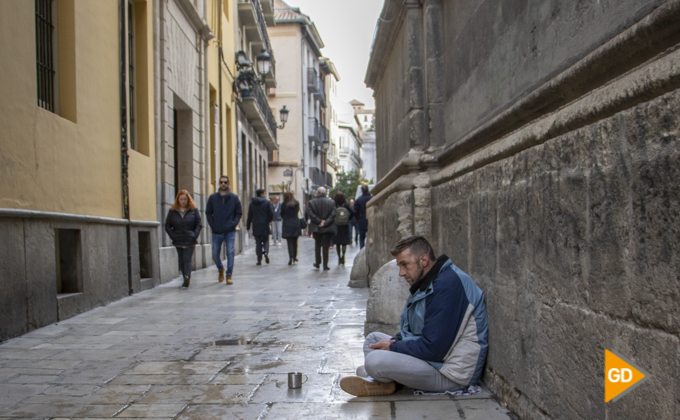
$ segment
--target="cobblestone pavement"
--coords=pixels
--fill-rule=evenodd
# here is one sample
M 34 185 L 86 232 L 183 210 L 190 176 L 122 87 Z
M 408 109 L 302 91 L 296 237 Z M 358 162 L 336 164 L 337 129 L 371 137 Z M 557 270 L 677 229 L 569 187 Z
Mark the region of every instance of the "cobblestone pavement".
M 179 289 L 180 279 L 3 343 L 0 347 L 0 418 L 98 418 L 235 419 L 439 419 L 509 419 L 507 411 L 486 392 L 469 397 L 415 396 L 406 388 L 388 397 L 356 398 L 344 393 L 338 386 L 340 377 L 351 374 L 364 362 L 361 348 L 368 290 L 347 288 L 351 266 L 339 267 L 333 250 L 331 271 L 319 272 L 313 268 L 313 240 L 303 237 L 300 241 L 300 263 L 288 267 L 286 246 L 271 246 L 271 265 L 255 266 L 254 252 L 237 257 L 233 286 L 218 282 L 215 267 L 194 273 L 189 290 Z M 288 390 L 286 372 L 301 371 L 309 377 L 301 390 Z M 359 247 L 348 247 L 348 262 L 352 261 Z

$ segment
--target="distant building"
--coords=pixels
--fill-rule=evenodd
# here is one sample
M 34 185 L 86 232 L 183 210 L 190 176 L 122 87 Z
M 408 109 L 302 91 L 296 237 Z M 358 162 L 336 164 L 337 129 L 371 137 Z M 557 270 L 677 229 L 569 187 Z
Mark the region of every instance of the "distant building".
M 313 22 L 296 7 L 292 7 L 281 0 L 275 0 L 275 14 L 276 26 L 269 28 L 272 45 L 278 56 L 277 68 L 279 75 L 276 89 L 270 89 L 269 104 L 277 110 L 285 104 L 291 113 L 284 130 L 280 130 L 278 142 L 280 148 L 269 155 L 269 194 L 291 190 L 303 205 L 315 194 L 316 188 L 329 184 L 326 162 L 326 154 L 330 146 L 326 124 L 326 86 L 319 60 L 324 44 Z
M 330 180 L 329 184 L 332 188 L 337 178 L 337 173 L 340 172 L 338 141 L 340 133 L 338 122 L 338 113 L 336 108 L 338 104 L 338 84 L 340 77 L 334 64 L 329 58 L 322 58 L 320 61 L 320 67 L 324 75 L 326 94 L 326 126 L 329 132 L 329 138 L 330 146 L 326 153 L 326 166 L 328 175 Z
M 353 109 L 355 114 L 358 118 L 359 122 L 361 125 L 363 131 L 375 131 L 375 109 L 365 109 L 365 104 L 357 100 L 353 100 L 349 102 Z

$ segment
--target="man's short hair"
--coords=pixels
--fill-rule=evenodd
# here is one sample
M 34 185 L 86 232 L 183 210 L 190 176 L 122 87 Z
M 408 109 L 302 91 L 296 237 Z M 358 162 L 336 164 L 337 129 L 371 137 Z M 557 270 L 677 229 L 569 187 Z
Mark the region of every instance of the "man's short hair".
M 323 187 L 319 187 L 317 191 L 317 196 L 325 196 L 326 194 L 326 189 Z
M 262 197 L 264 194 L 265 190 L 263 189 L 257 189 L 256 192 L 256 196 L 258 197 Z
M 362 194 L 363 193 L 365 194 L 369 192 L 369 188 L 368 186 L 364 184 L 365 185 L 361 185 Z
M 433 248 L 427 240 L 421 236 L 411 236 L 399 241 L 391 251 L 392 256 L 396 256 L 402 252 L 408 249 L 414 257 L 418 258 L 422 255 L 426 254 L 434 262 L 436 259 Z

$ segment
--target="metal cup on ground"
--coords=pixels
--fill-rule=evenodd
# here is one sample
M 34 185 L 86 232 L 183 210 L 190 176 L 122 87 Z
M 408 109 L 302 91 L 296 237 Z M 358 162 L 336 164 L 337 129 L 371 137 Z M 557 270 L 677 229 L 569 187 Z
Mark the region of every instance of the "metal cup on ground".
M 308 377 L 300 372 L 289 372 L 288 375 L 288 387 L 291 389 L 297 389 L 301 388 L 303 383 L 305 383 L 308 379 Z M 305 376 L 305 380 L 303 382 L 302 380 L 302 376 Z

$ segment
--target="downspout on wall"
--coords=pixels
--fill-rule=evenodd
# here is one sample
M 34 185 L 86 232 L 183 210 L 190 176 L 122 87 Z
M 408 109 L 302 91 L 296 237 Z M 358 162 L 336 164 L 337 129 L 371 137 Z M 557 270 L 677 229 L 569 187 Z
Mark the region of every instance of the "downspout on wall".
M 132 265 L 131 242 L 131 227 L 129 197 L 129 179 L 128 175 L 129 149 L 127 127 L 127 83 L 126 72 L 127 68 L 126 61 L 127 53 L 126 44 L 126 12 L 127 0 L 119 0 L 120 34 L 120 91 L 121 113 L 121 156 L 122 160 L 121 175 L 123 202 L 123 217 L 127 220 L 126 229 L 127 265 L 128 285 L 128 291 L 131 296 L 134 292 L 132 285 Z

